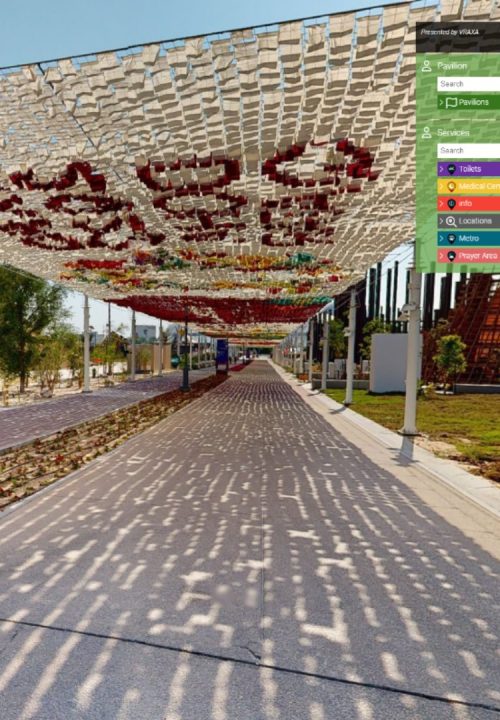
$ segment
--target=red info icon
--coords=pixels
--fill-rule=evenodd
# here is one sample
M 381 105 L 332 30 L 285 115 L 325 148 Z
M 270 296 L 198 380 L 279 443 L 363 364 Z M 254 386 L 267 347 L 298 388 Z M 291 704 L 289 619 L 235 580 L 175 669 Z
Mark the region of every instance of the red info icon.
M 500 212 L 500 196 L 469 196 L 471 197 L 457 196 L 452 197 L 446 196 L 437 196 L 437 210 L 441 212 L 472 212 Z

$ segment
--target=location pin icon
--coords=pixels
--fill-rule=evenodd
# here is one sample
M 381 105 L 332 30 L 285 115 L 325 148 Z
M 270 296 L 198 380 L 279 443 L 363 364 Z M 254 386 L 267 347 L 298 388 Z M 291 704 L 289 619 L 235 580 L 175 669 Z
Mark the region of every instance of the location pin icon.
M 454 164 L 449 164 L 447 169 L 448 169 L 449 174 L 452 175 L 455 173 L 456 169 L 456 165 Z
M 456 201 L 453 199 L 449 199 L 447 203 L 449 208 L 452 209 L 456 206 Z
M 455 260 L 456 256 L 456 253 L 453 251 L 451 251 L 447 253 L 447 256 L 448 258 L 451 262 Z

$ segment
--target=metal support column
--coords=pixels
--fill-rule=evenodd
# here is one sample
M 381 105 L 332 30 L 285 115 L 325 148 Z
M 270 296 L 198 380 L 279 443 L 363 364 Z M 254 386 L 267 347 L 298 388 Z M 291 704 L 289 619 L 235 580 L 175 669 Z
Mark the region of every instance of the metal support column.
M 323 320 L 323 336 L 322 359 L 322 371 L 321 386 L 321 390 L 325 390 L 327 386 L 328 365 L 329 355 L 329 323 L 328 316 L 326 313 Z
M 408 313 L 409 311 L 406 383 L 404 425 L 400 432 L 404 435 L 414 436 L 418 434 L 416 423 L 417 397 L 419 366 L 420 342 L 420 311 L 421 289 L 421 274 L 416 271 L 413 265 L 410 270 L 409 295 Z
M 353 403 L 353 383 L 354 373 L 355 351 L 356 323 L 356 292 L 355 288 L 352 288 L 350 298 L 349 317 L 348 340 L 347 365 L 346 370 L 346 393 L 344 403 L 347 406 Z
M 395 261 L 394 265 L 393 274 L 393 288 L 392 307 L 392 311 L 391 322 L 395 323 L 397 317 L 398 287 L 398 280 L 399 262 Z
M 308 381 L 312 386 L 312 374 L 313 356 L 314 334 L 314 319 L 310 317 L 309 324 L 309 337 L 308 360 Z
M 83 393 L 91 393 L 90 384 L 90 322 L 89 303 L 88 296 L 84 294 L 84 362 L 83 385 Z
M 131 357 L 130 374 L 129 381 L 135 381 L 136 369 L 136 323 L 135 310 L 132 310 L 131 335 Z
M 188 312 L 187 307 L 185 312 L 184 333 L 184 342 L 183 346 L 184 350 L 183 365 L 183 375 L 181 389 L 182 391 L 187 392 L 190 390 L 189 381 L 189 358 L 188 335 Z
M 111 345 L 112 341 L 111 334 L 111 304 L 112 303 L 108 302 L 108 316 L 107 331 L 106 348 L 108 352 L 108 364 L 107 373 L 110 377 L 113 373 L 113 364 L 111 358 Z
M 305 347 L 304 340 L 304 327 L 302 324 L 299 328 L 299 374 L 303 376 L 304 370 L 304 351 Z
M 159 359 L 158 376 L 162 377 L 163 367 L 163 329 L 162 320 L 160 320 L 159 331 Z

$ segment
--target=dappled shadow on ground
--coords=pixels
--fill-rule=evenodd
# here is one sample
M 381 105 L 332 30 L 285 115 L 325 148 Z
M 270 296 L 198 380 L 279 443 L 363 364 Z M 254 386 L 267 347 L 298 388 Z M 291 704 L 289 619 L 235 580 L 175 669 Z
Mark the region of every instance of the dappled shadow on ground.
M 498 581 L 491 557 L 427 506 L 396 477 L 371 462 L 313 411 L 264 363 L 258 362 L 168 419 L 0 519 L 0 684 L 7 720 L 261 720 L 290 720 L 467 719 L 494 717 L 500 705 L 495 654 L 498 647 Z
M 89 394 L 80 393 L 56 398 L 39 404 L 5 409 L 0 415 L 0 451 L 62 430 L 113 411 L 169 391 L 178 389 L 181 381 L 181 371 L 176 371 L 163 376 L 122 383 L 117 385 L 98 389 Z M 213 367 L 205 370 L 192 371 L 191 375 L 192 379 L 200 379 L 214 373 Z

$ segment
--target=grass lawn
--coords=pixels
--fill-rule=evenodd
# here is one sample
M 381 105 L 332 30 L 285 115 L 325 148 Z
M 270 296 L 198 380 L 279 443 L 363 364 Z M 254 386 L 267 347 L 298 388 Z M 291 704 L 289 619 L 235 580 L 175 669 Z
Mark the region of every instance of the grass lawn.
M 417 415 L 417 428 L 432 441 L 442 441 L 454 446 L 458 452 L 447 456 L 476 465 L 481 474 L 500 482 L 500 395 L 490 395 L 473 394 L 469 395 L 436 395 L 418 398 Z M 392 430 L 397 430 L 402 427 L 404 414 L 404 395 L 370 395 L 366 390 L 354 390 L 351 409 Z M 341 389 L 326 390 L 326 395 L 341 403 L 345 396 L 345 390 Z

